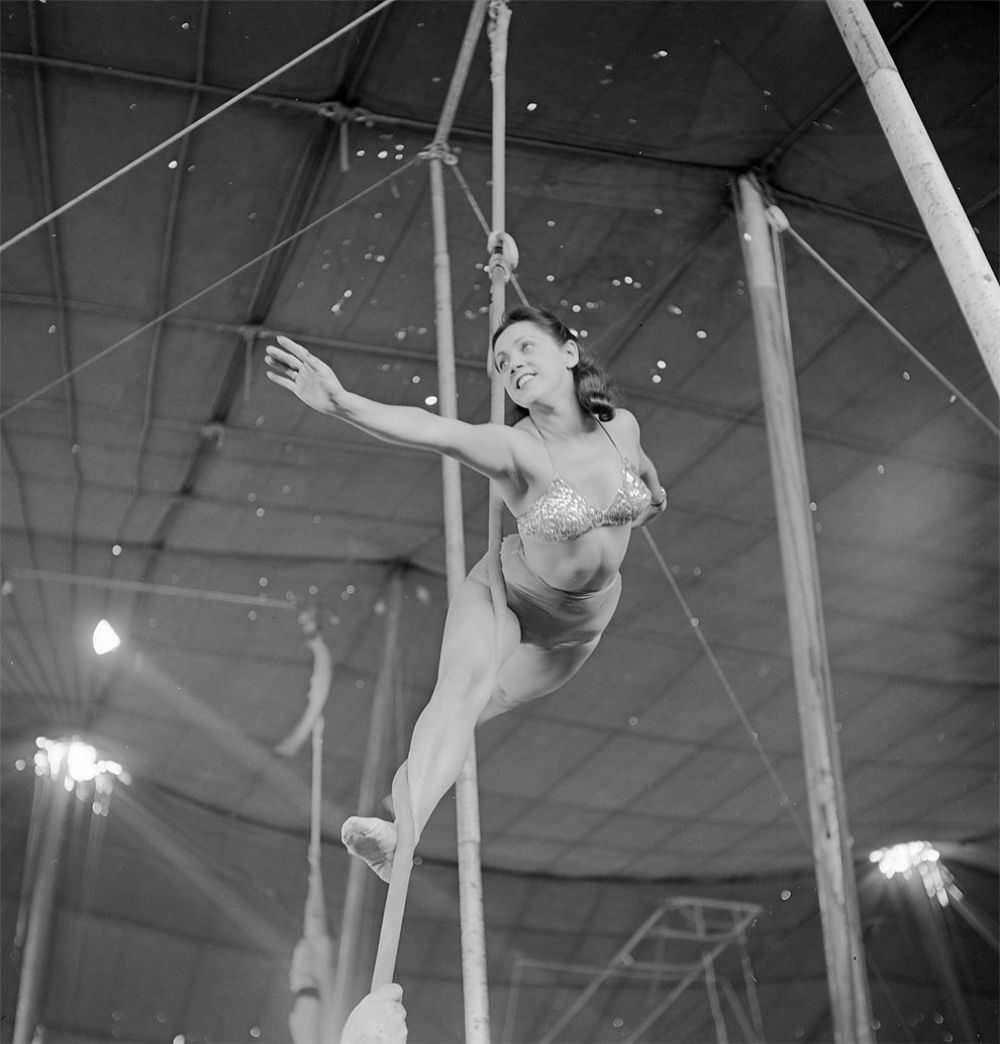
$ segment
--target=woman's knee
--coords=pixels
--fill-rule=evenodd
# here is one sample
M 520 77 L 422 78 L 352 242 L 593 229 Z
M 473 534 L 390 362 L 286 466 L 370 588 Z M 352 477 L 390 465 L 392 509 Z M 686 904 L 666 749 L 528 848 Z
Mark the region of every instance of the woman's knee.
M 505 605 L 500 607 L 501 619 L 498 623 L 489 588 L 471 577 L 464 581 L 449 604 L 442 643 L 439 673 L 443 673 L 451 663 L 481 661 L 486 664 L 505 659 L 521 639 L 520 625 L 514 613 Z
M 443 701 L 453 706 L 457 704 L 467 704 L 481 708 L 492 692 L 495 682 L 495 675 L 487 663 L 467 662 L 450 662 L 444 661 L 441 665 L 436 683 L 431 697 L 431 701 Z

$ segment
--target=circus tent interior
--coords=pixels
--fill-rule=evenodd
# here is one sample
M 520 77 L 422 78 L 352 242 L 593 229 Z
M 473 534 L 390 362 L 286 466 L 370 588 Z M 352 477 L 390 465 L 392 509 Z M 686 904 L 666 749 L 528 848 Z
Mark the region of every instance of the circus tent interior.
M 265 378 L 264 347 L 286 333 L 331 365 L 348 388 L 379 400 L 441 410 L 434 204 L 444 202 L 458 416 L 487 424 L 496 107 L 488 12 L 457 98 L 449 94 L 477 4 L 460 0 L 3 0 L 2 17 L 2 590 L 2 1027 L 17 1044 L 289 1042 L 290 971 L 313 871 L 346 997 L 359 1000 L 371 971 L 386 886 L 351 874 L 339 824 L 363 803 L 380 809 L 434 679 L 448 593 L 442 467 L 436 455 L 381 441 L 306 408 Z M 631 538 L 620 608 L 592 660 L 559 692 L 482 725 L 476 743 L 486 978 L 492 1039 L 506 1044 L 834 1040 L 838 1008 L 804 752 L 815 726 L 801 713 L 764 392 L 738 185 L 752 183 L 765 202 L 780 263 L 832 694 L 830 740 L 837 757 L 873 1041 L 915 1044 L 998 1040 L 998 417 L 996 384 L 828 4 L 817 0 L 511 0 L 504 103 L 503 215 L 519 259 L 506 291 L 559 312 L 613 375 L 670 497 L 665 513 Z M 990 269 L 998 268 L 998 5 L 976 0 L 878 0 L 867 5 Z M 413 1044 L 466 1041 L 456 801 L 446 796 L 418 844 L 396 963 Z M 489 546 L 489 483 L 465 470 L 458 532 L 469 565 Z M 320 680 L 323 728 L 303 732 Z

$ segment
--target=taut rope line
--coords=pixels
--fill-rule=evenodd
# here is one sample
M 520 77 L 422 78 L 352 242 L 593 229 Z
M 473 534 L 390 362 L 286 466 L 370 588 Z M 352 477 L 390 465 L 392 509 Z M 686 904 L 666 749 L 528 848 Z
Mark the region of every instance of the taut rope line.
M 205 115 L 139 156 L 45 216 L 22 230 L 0 245 L 0 253 L 71 209 L 140 165 L 148 159 L 169 147 L 229 108 L 238 103 L 265 85 L 324 48 L 394 2 L 396 0 L 383 0 L 376 6 L 245 89 L 224 102 Z
M 768 210 L 768 220 L 778 233 L 785 232 L 844 289 L 882 326 L 894 337 L 959 401 L 1000 439 L 1000 427 L 991 420 L 908 339 L 821 255 L 791 225 L 783 211 L 772 205 Z
M 175 314 L 274 253 L 336 214 L 397 177 L 421 160 L 421 156 L 415 156 L 388 175 L 381 178 L 349 199 L 341 203 L 222 277 L 142 325 L 120 339 L 28 395 L 0 413 L 0 421 L 43 395 L 94 363 L 99 361 L 166 319 Z
M 490 226 L 482 210 L 460 168 L 460 164 L 455 161 L 450 167 L 483 231 L 489 236 L 491 232 Z M 522 305 L 528 306 L 529 302 L 523 291 L 515 273 L 511 272 L 509 276 L 509 281 L 513 285 Z
M 753 745 L 768 775 L 771 779 L 781 799 L 781 805 L 787 809 L 797 829 L 811 850 L 811 835 L 799 816 L 783 783 L 777 773 L 753 726 L 745 712 L 714 651 L 702 632 L 698 618 L 692 611 L 655 542 L 645 527 L 641 529 L 654 557 L 659 565 L 693 630 L 695 635 Z

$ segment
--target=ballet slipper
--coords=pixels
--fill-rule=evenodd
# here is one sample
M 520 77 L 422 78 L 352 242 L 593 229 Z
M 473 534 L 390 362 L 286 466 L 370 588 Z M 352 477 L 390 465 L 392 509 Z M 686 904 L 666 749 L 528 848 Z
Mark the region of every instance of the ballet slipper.
M 341 833 L 342 842 L 351 854 L 360 858 L 386 883 L 390 880 L 393 859 L 397 841 L 397 833 L 395 825 L 379 818 L 352 816 L 344 822 Z

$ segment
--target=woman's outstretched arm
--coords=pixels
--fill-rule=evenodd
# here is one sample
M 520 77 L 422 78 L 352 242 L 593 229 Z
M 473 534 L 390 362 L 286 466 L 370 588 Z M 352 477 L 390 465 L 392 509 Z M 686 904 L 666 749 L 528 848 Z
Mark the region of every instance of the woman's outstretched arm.
M 305 404 L 318 412 L 339 418 L 380 439 L 432 450 L 452 456 L 490 478 L 513 480 L 519 471 L 515 457 L 515 435 L 511 428 L 498 425 L 476 425 L 440 416 L 420 407 L 382 403 L 351 392 L 344 388 L 331 367 L 289 337 L 278 336 L 278 345 L 267 345 L 268 379 L 292 392 Z

